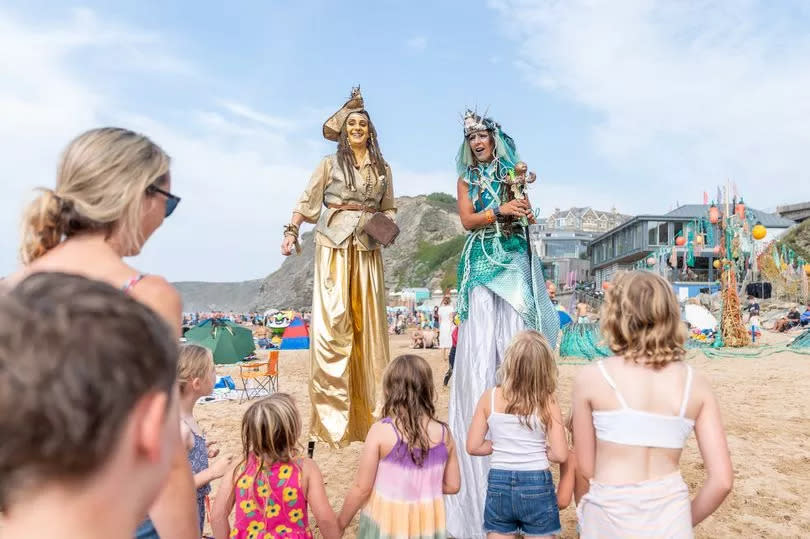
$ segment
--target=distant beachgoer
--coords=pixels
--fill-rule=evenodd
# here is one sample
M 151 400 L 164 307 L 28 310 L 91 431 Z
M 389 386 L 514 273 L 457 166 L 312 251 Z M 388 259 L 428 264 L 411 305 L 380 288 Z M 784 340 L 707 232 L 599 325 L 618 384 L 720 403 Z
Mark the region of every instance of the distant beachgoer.
M 810 323 L 810 304 L 808 304 L 805 311 L 800 316 L 800 323 L 802 327 L 807 327 Z
M 790 310 L 785 317 L 783 317 L 776 321 L 773 330 L 780 332 L 785 332 L 800 324 L 801 315 L 795 306 L 790 309 Z
M 429 349 L 435 348 L 437 345 L 437 341 L 436 332 L 432 329 L 428 328 L 422 332 L 423 338 L 424 348 Z
M 443 359 L 445 359 L 447 353 L 452 346 L 452 334 L 454 326 L 453 322 L 454 314 L 454 309 L 451 304 L 450 296 L 444 296 L 441 307 L 438 307 L 439 323 L 438 327 L 439 331 L 439 346 L 443 351 Z
M 576 305 L 577 321 L 579 323 L 585 323 L 589 322 L 588 314 L 589 312 L 589 307 L 587 303 L 581 301 Z
M 450 350 L 448 359 L 449 367 L 447 371 L 444 376 L 443 385 L 446 386 L 448 385 L 449 381 L 452 376 L 455 364 L 456 348 L 457 348 L 459 328 L 457 318 L 453 320 L 454 326 L 451 336 L 452 340 L 452 346 Z
M 411 348 L 425 348 L 424 343 L 423 330 L 418 329 L 412 333 L 411 340 Z

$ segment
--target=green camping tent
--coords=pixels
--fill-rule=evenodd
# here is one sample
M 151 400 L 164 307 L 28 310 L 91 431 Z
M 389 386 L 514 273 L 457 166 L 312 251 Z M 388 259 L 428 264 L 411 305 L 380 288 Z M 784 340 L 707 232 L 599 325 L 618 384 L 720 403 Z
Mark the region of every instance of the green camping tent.
M 216 364 L 231 364 L 240 361 L 254 352 L 255 348 L 252 331 L 228 320 L 207 320 L 196 327 L 186 332 L 185 337 L 188 342 L 203 346 L 211 350 Z

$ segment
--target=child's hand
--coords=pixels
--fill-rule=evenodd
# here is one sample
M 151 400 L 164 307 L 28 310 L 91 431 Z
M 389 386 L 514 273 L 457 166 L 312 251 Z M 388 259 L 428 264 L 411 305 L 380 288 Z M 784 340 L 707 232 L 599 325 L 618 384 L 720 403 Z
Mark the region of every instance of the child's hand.
M 212 448 L 213 445 L 217 444 L 217 441 L 213 440 L 209 440 L 205 442 L 207 447 L 208 453 L 208 459 L 212 459 L 218 456 L 220 452 L 219 448 Z
M 226 473 L 230 466 L 232 462 L 233 458 L 231 455 L 224 455 L 208 467 L 213 480 L 221 477 Z

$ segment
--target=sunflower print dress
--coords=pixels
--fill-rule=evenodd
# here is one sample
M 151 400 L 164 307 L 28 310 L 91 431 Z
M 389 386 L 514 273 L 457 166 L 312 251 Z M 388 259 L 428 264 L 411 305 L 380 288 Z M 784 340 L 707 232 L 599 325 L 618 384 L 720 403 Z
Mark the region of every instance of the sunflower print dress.
M 260 469 L 258 460 L 254 455 L 250 455 L 246 463 L 239 468 L 239 474 L 235 486 L 235 518 L 230 537 L 241 539 L 272 539 L 281 538 L 300 539 L 312 537 L 308 520 L 307 503 L 301 488 L 301 467 L 293 462 L 277 462 L 270 465 L 264 464 Z

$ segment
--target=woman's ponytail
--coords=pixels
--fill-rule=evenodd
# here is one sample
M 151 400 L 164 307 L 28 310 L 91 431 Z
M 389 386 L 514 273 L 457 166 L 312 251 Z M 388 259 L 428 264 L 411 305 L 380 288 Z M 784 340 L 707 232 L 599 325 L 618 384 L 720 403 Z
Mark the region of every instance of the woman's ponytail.
M 64 223 L 62 213 L 63 203 L 59 196 L 51 189 L 42 189 L 40 195 L 30 203 L 23 216 L 22 229 L 21 254 L 22 261 L 25 266 L 40 257 L 60 243 L 64 235 Z

